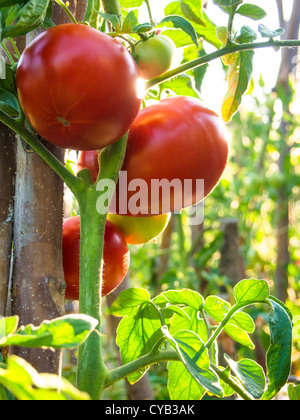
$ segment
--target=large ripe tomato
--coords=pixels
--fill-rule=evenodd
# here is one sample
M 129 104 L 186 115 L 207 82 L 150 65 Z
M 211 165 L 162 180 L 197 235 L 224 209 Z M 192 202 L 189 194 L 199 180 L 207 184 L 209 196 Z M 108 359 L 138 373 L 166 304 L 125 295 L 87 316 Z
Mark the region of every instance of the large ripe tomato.
M 155 216 L 145 217 L 135 217 L 113 214 L 108 213 L 108 219 L 116 225 L 121 231 L 124 235 L 125 239 L 128 244 L 137 245 L 143 244 L 151 241 L 155 239 L 160 235 L 161 235 L 166 228 L 170 220 L 171 214 L 164 214 Z
M 50 142 L 61 147 L 77 150 L 94 150 L 103 148 L 113 143 L 128 131 L 139 110 L 141 101 L 137 93 L 137 81 L 139 77 L 139 70 L 131 54 L 118 42 L 107 35 L 85 25 L 79 24 L 66 24 L 51 28 L 38 36 L 25 50 L 19 62 L 16 77 L 19 99 L 23 110 L 30 123 L 39 135 Z
M 161 214 L 191 206 L 204 199 L 217 185 L 227 165 L 229 153 L 228 133 L 223 122 L 216 113 L 205 106 L 200 100 L 190 97 L 177 96 L 165 99 L 140 111 L 130 130 L 126 154 L 122 171 L 127 174 L 128 205 L 126 213 L 119 211 L 119 202 L 114 212 L 130 215 L 143 216 Z M 153 194 L 152 186 L 157 187 L 159 181 L 176 184 L 178 188 L 160 189 L 160 194 Z M 204 190 L 202 195 L 201 181 L 197 186 L 197 180 L 204 180 Z M 117 200 L 121 194 L 117 193 Z
M 107 220 L 104 241 L 104 258 L 102 296 L 105 296 L 112 292 L 124 279 L 129 269 L 130 256 L 127 244 L 123 235 L 117 227 L 111 222 Z M 76 216 L 66 220 L 63 226 L 63 264 L 65 279 L 67 285 L 66 292 L 66 299 L 75 300 L 79 299 L 80 248 L 80 217 Z
M 134 48 L 134 53 L 136 57 L 138 65 L 140 69 L 142 77 L 147 80 L 159 76 L 165 72 L 171 67 L 174 55 L 176 48 L 174 42 L 168 37 L 164 35 L 159 34 L 152 37 L 144 41 L 139 42 Z

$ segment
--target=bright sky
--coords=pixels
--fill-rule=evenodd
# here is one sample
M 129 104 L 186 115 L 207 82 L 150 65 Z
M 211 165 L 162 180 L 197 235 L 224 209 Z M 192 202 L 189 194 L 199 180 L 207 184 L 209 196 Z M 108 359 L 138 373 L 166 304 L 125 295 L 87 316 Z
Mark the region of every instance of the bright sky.
M 210 64 L 210 68 L 208 72 L 203 87 L 202 95 L 209 105 L 213 107 L 219 112 L 223 98 L 226 93 L 227 86 L 223 79 L 223 72 L 221 67 L 220 60 L 216 60 Z M 254 60 L 254 76 L 257 80 L 261 73 L 269 91 L 275 85 L 277 77 L 278 68 L 281 56 L 280 52 L 276 52 L 271 48 L 265 48 L 264 50 L 256 50 Z M 267 12 L 267 16 L 263 19 L 259 21 L 254 21 L 248 18 L 236 17 L 235 27 L 238 28 L 243 25 L 251 26 L 256 32 L 259 23 L 263 23 L 267 27 L 272 30 L 278 29 L 280 25 L 278 19 L 276 0 L 251 0 L 251 2 L 263 8 Z M 227 19 L 227 15 L 221 11 L 218 7 L 213 4 L 213 0 L 208 0 L 207 11 L 210 18 L 218 25 L 226 25 Z M 173 0 L 152 0 L 150 3 L 155 20 L 159 21 L 160 18 L 163 17 L 163 8 Z M 288 18 L 291 12 L 293 0 L 283 0 L 285 17 Z M 145 7 L 145 18 L 147 21 L 147 12 Z M 295 63 L 297 62 L 295 57 Z

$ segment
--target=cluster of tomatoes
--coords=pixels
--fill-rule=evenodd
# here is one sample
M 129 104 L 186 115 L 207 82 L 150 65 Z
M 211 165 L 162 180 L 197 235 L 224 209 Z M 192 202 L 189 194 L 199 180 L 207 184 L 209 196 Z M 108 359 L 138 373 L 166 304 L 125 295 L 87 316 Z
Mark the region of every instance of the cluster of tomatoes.
M 144 243 L 158 236 L 167 225 L 170 214 L 164 211 L 164 197 L 157 195 L 155 204 L 151 195 L 151 181 L 156 180 L 179 181 L 183 187 L 181 203 L 174 191 L 170 191 L 169 212 L 196 204 L 199 200 L 196 180 L 204 180 L 203 200 L 218 183 L 225 169 L 228 159 L 229 148 L 226 129 L 220 118 L 198 99 L 181 96 L 167 98 L 143 109 L 137 88 L 139 79 L 153 78 L 165 72 L 171 66 L 174 47 L 168 38 L 158 34 L 141 41 L 130 51 L 115 39 L 83 24 L 68 24 L 54 27 L 40 34 L 25 50 L 18 65 L 16 80 L 20 104 L 30 124 L 41 137 L 62 148 L 80 151 L 78 165 L 80 169 L 88 168 L 95 183 L 99 174 L 98 151 L 114 143 L 129 131 L 128 144 L 122 171 L 127 172 L 127 182 L 142 180 L 147 187 L 146 205 L 140 207 L 140 214 L 108 214 L 105 236 L 103 283 L 102 295 L 108 295 L 124 278 L 129 266 L 128 244 Z M 65 222 L 63 232 L 63 255 L 68 299 L 78 299 L 79 289 L 80 217 L 73 217 Z M 186 179 L 193 181 L 189 188 L 184 188 Z M 128 201 L 132 198 L 134 191 L 128 191 Z M 78 255 L 78 264 L 74 264 L 74 255 Z

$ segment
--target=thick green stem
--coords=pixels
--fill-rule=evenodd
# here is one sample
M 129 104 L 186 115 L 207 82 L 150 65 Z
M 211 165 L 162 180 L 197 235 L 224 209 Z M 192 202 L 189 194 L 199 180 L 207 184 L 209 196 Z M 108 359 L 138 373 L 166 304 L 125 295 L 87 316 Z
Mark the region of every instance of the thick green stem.
M 169 71 L 156 78 L 149 80 L 146 84 L 146 88 L 149 89 L 154 86 L 179 75 L 195 68 L 202 65 L 210 62 L 225 55 L 241 51 L 251 50 L 270 47 L 276 48 L 291 47 L 300 47 L 300 40 L 278 41 L 270 40 L 265 42 L 259 42 L 244 44 L 237 44 L 225 47 L 218 50 L 212 53 L 199 58 L 184 64 Z
M 181 361 L 181 360 L 177 352 L 173 351 L 163 351 L 154 353 L 152 352 L 134 361 L 127 364 L 114 369 L 109 372 L 106 378 L 105 386 L 106 388 L 123 379 L 124 379 L 134 372 L 140 371 L 154 364 L 162 362 L 177 361 Z
M 106 191 L 97 190 L 97 184 L 89 184 L 87 177 L 85 190 L 79 197 L 79 202 L 81 222 L 80 279 L 80 290 L 79 309 L 80 313 L 88 315 L 98 320 L 98 325 L 97 330 L 93 332 L 85 343 L 80 347 L 79 352 L 77 375 L 77 385 L 79 389 L 88 393 L 93 400 L 99 400 L 102 394 L 107 374 L 107 370 L 103 360 L 101 348 L 101 303 L 102 273 L 105 227 L 108 208 L 112 195 L 110 196 L 106 207 L 99 205 L 99 199 Z M 104 150 L 100 154 L 100 171 L 98 181 L 105 180 L 110 180 L 116 185 L 125 156 L 128 134 L 126 134 L 120 140 Z M 85 173 L 82 173 L 82 177 L 85 177 Z
M 81 233 L 80 282 L 80 293 L 79 312 L 93 317 L 98 320 L 98 327 L 89 337 L 87 341 L 81 346 L 79 350 L 77 384 L 79 389 L 88 393 L 93 400 L 99 400 L 103 390 L 103 386 L 106 374 L 106 368 L 103 361 L 101 350 L 101 337 L 100 333 L 101 323 L 101 278 L 104 243 L 104 238 L 106 215 L 99 214 L 96 210 L 96 203 L 98 196 L 95 186 L 91 185 L 79 201 L 81 222 Z

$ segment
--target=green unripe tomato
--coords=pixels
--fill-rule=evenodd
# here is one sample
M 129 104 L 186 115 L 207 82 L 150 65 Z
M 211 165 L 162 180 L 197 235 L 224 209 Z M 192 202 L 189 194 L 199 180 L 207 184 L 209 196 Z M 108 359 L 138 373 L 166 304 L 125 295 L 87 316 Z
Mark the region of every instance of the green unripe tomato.
M 151 241 L 155 239 L 163 233 L 167 226 L 169 222 L 171 217 L 171 213 L 167 214 L 162 214 L 154 216 L 144 217 L 136 217 L 114 214 L 109 213 L 107 217 L 109 221 L 113 223 L 117 226 L 124 236 L 127 243 L 133 245 L 143 244 Z
M 141 77 L 147 80 L 157 77 L 169 70 L 172 64 L 174 53 L 176 48 L 175 45 L 171 39 L 164 35 L 159 34 L 137 44 L 134 48 L 135 57 L 141 72 Z

